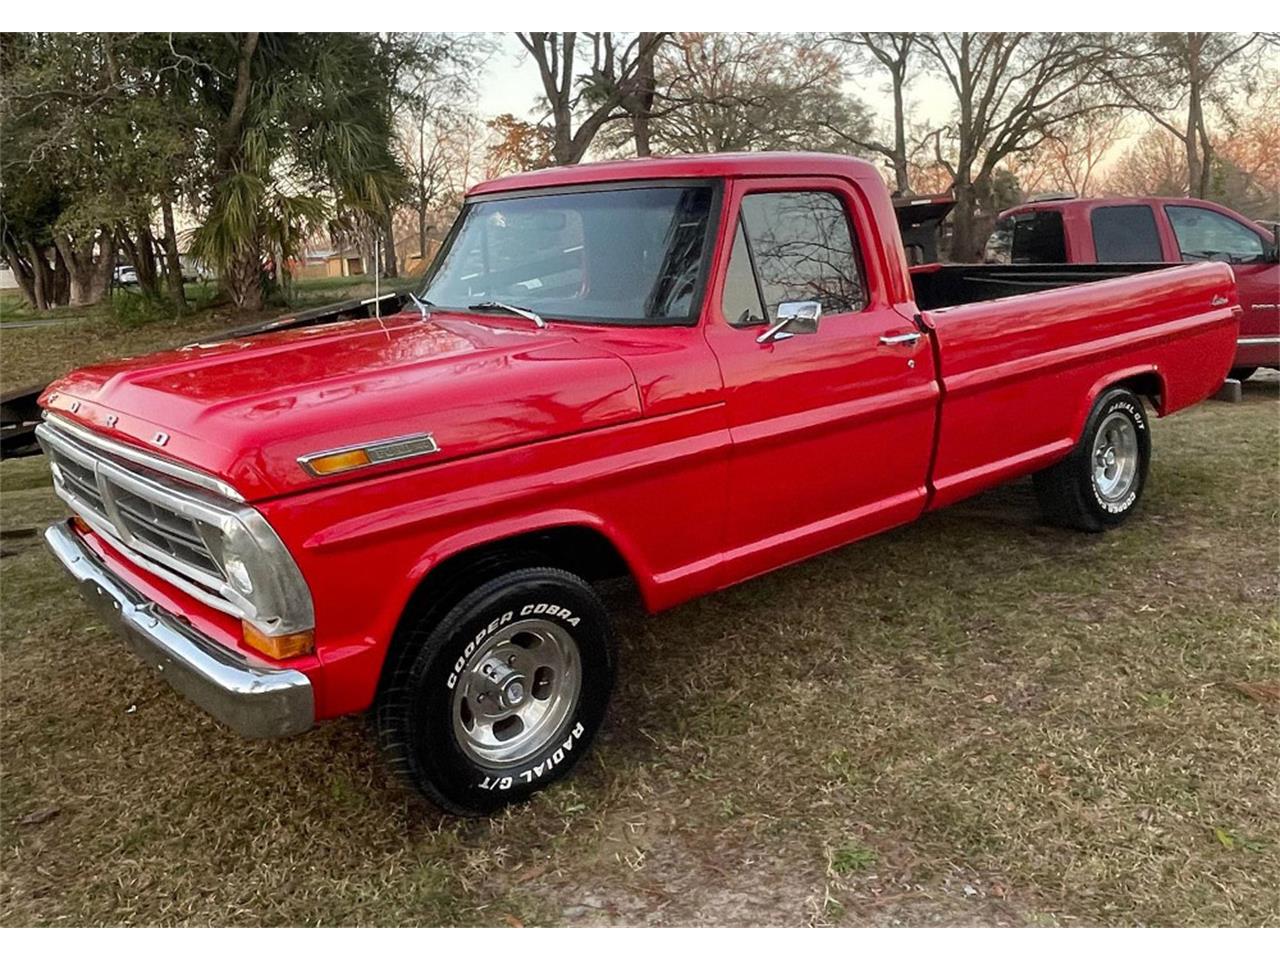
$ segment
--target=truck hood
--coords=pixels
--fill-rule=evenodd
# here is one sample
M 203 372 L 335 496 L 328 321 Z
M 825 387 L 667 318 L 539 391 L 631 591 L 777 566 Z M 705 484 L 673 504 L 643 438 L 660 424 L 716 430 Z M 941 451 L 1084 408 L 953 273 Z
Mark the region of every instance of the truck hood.
M 638 419 L 642 410 L 631 369 L 618 357 L 553 328 L 524 330 L 500 320 L 457 314 L 435 314 L 426 322 L 415 311 L 377 320 L 365 319 L 184 348 L 80 369 L 51 384 L 40 399 L 43 407 L 113 438 L 190 465 L 229 482 L 249 501 L 422 463 L 421 459 L 387 464 L 320 480 L 304 471 L 297 458 L 322 451 L 430 432 L 440 449 L 425 462 L 434 463 Z

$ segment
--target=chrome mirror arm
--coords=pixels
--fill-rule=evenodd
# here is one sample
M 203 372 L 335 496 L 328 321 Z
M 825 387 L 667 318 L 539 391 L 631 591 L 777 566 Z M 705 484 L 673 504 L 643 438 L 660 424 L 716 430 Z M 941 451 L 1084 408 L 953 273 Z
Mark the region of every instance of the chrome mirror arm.
M 791 323 L 794 318 L 791 315 L 777 320 L 756 338 L 757 344 L 763 344 L 779 338 L 787 326 Z

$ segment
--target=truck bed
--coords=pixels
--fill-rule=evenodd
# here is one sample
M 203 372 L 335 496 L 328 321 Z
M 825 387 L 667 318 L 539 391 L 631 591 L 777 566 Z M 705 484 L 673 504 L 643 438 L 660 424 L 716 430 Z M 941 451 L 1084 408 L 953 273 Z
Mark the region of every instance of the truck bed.
M 936 310 L 979 302 L 997 300 L 1031 293 L 1128 276 L 1169 268 L 1178 265 L 1159 263 L 1094 264 L 953 264 L 931 263 L 910 268 L 917 304 L 923 310 Z
M 1041 468 L 1065 455 L 1075 445 L 1092 402 L 1106 384 L 1140 377 L 1162 416 L 1203 400 L 1222 382 L 1234 354 L 1239 309 L 1230 265 L 1208 262 L 1184 265 L 1075 266 L 1067 268 L 956 267 L 942 277 L 969 276 L 956 288 L 1004 295 L 923 312 L 924 322 L 934 331 L 942 398 L 934 471 L 935 507 L 954 502 L 991 484 Z M 913 277 L 919 301 L 931 277 L 939 270 Z

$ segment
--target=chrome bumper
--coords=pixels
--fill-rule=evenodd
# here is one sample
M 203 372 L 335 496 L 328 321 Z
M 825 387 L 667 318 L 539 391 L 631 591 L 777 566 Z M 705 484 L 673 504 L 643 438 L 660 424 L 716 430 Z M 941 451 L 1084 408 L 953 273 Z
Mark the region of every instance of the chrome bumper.
M 48 527 L 44 535 L 49 548 L 77 582 L 86 600 L 120 633 L 139 656 L 157 669 L 172 687 L 219 720 L 246 737 L 278 737 L 300 733 L 312 727 L 314 720 L 313 688 L 307 677 L 297 670 L 274 668 L 253 661 L 197 631 L 189 624 L 161 608 L 111 573 L 82 543 L 65 520 Z

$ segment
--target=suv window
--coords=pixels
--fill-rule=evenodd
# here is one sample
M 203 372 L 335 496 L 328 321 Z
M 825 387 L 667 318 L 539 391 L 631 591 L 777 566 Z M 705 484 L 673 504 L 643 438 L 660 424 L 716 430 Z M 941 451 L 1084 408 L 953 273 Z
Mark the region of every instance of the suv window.
M 1000 220 L 989 237 L 983 259 L 989 263 L 1067 263 L 1062 215 L 1056 211 L 1035 211 L 1011 215 Z
M 763 301 L 764 317 L 774 317 L 779 303 L 810 300 L 820 301 L 825 313 L 843 313 L 863 310 L 867 299 L 859 268 L 856 245 L 844 206 L 835 194 L 816 191 L 750 194 L 742 200 L 739 230 L 741 244 L 736 239 L 725 283 L 724 312 L 729 321 L 736 321 L 743 311 Z M 754 302 L 745 278 L 753 266 L 758 289 Z
M 1262 259 L 1264 252 L 1263 240 L 1258 234 L 1234 220 L 1212 210 L 1191 206 L 1167 205 L 1166 209 L 1184 261 L 1223 259 L 1233 262 L 1250 262 Z
M 1091 214 L 1091 224 L 1097 262 L 1103 263 L 1159 262 L 1164 258 L 1154 214 L 1149 206 L 1132 204 L 1094 208 Z

